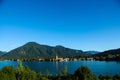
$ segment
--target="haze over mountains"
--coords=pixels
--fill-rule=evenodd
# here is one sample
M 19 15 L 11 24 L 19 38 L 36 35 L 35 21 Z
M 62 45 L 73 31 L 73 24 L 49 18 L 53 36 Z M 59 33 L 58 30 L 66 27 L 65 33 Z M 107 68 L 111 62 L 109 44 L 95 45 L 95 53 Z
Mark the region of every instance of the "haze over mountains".
M 8 52 L 4 52 L 0 51 L 0 56 L 1 56 L 7 53 Z

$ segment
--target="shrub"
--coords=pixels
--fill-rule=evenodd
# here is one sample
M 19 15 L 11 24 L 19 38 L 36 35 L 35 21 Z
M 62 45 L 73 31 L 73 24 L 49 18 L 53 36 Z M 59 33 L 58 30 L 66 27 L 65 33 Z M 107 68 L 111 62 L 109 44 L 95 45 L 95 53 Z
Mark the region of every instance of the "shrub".
M 97 78 L 88 67 L 84 66 L 81 66 L 80 68 L 75 71 L 74 76 L 77 78 L 75 79 L 82 80 L 99 80 Z

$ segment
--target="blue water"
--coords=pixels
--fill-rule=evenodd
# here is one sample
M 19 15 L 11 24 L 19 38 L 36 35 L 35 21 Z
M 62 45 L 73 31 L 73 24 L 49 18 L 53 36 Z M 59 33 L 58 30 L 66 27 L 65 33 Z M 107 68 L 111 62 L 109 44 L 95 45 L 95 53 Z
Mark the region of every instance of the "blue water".
M 66 62 L 23 62 L 23 66 L 27 66 L 31 69 L 39 73 L 40 72 L 44 74 L 47 72 L 45 71 L 50 71 L 48 72 L 54 75 L 60 73 L 64 66 L 67 66 L 68 72 L 68 73 L 73 74 L 75 70 L 76 70 L 81 66 L 88 66 L 94 73 L 94 74 L 98 76 L 99 74 L 103 74 L 104 75 L 108 74 L 112 76 L 116 74 L 120 74 L 120 63 L 116 62 L 112 62 L 100 61 L 70 61 Z M 17 65 L 17 61 L 0 61 L 0 69 L 1 69 L 5 66 L 9 66 L 13 65 L 16 69 Z

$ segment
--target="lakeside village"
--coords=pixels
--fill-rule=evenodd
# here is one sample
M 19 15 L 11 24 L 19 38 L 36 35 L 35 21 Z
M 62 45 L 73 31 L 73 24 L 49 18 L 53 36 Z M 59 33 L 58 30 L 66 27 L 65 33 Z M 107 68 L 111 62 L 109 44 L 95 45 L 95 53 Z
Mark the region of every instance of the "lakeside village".
M 77 60 L 81 61 L 79 60 L 84 61 L 120 61 L 120 55 L 118 54 L 114 55 L 110 55 L 104 56 L 81 56 L 83 57 L 79 56 L 72 57 L 68 57 L 64 58 L 66 57 L 61 57 L 57 55 L 55 57 L 51 58 L 39 58 L 27 59 L 23 58 L 25 59 L 10 59 L 8 60 L 17 61 L 21 60 L 24 61 L 54 61 L 61 62 L 66 61 L 64 62 L 71 61 L 79 61 Z

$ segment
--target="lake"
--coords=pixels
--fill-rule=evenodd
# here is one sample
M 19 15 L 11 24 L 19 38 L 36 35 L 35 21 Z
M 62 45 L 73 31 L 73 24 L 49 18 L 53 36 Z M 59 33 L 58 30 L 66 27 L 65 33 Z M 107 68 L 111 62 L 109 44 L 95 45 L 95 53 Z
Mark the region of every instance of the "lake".
M 39 73 L 40 72 L 44 74 L 45 74 L 48 69 L 49 73 L 53 74 L 54 75 L 60 73 L 64 66 L 67 66 L 68 72 L 68 73 L 73 74 L 75 70 L 76 70 L 81 66 L 87 66 L 93 71 L 96 76 L 100 75 L 98 74 L 104 74 L 102 75 L 108 74 L 112 76 L 116 74 L 120 74 L 120 63 L 118 62 L 116 62 L 112 61 L 114 62 L 99 61 L 70 61 L 66 62 L 23 62 L 23 66 L 27 66 L 31 69 Z M 12 65 L 16 68 L 18 64 L 17 65 L 17 61 L 0 61 L 0 69 L 1 69 L 5 66 L 10 66 Z

